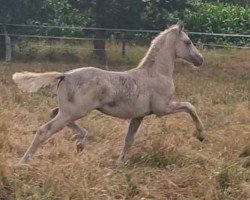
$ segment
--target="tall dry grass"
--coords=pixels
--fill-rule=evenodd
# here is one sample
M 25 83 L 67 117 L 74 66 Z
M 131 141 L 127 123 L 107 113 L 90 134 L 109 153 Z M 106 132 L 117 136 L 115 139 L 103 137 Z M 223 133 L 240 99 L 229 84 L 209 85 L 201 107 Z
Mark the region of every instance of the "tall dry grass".
M 156 199 L 161 200 L 166 199 L 211 200 L 215 199 L 222 200 L 246 200 L 250 198 L 250 175 L 249 168 L 242 167 L 240 155 L 249 157 L 250 138 L 250 51 L 215 51 L 203 51 L 206 61 L 204 67 L 197 70 L 184 63 L 178 62 L 175 71 L 176 94 L 175 99 L 189 101 L 195 105 L 206 127 L 207 139 L 201 144 L 193 135 L 195 128 L 190 117 L 186 114 L 180 114 L 159 118 L 152 116 L 147 117 L 143 122 L 124 167 L 116 168 L 115 163 L 123 144 L 123 140 L 128 125 L 128 121 L 110 117 L 95 111 L 78 122 L 89 131 L 86 147 L 82 153 L 77 154 L 71 131 L 66 128 L 49 140 L 35 155 L 30 168 L 17 170 L 15 166 L 30 144 L 37 127 L 49 120 L 50 109 L 56 105 L 55 89 L 45 89 L 35 94 L 22 93 L 12 82 L 11 77 L 12 73 L 23 70 L 36 71 L 48 71 L 53 70 L 62 71 L 86 65 L 81 63 L 75 64 L 51 63 L 47 62 L 17 63 L 0 63 L 0 199 L 4 200 L 21 199 L 92 199 L 96 200 L 109 199 L 124 199 L 128 200 L 137 199 Z M 133 67 L 127 66 L 115 70 L 120 70 Z

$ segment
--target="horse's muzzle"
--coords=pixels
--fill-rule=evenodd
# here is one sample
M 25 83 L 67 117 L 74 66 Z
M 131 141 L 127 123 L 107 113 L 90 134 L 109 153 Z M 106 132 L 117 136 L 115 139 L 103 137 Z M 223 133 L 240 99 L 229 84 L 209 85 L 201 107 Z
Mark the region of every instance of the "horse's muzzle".
M 195 65 L 193 66 L 200 67 L 202 65 L 204 60 L 203 57 L 199 55 L 200 56 L 196 56 L 192 57 L 192 63 Z

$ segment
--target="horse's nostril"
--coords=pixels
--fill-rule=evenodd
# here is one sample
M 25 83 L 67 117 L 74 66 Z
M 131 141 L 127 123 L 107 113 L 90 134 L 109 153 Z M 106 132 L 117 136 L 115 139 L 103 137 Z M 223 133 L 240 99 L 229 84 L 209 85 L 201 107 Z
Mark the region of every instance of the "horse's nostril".
M 202 65 L 204 60 L 202 56 L 195 56 L 193 60 L 193 64 L 196 66 L 201 66 Z

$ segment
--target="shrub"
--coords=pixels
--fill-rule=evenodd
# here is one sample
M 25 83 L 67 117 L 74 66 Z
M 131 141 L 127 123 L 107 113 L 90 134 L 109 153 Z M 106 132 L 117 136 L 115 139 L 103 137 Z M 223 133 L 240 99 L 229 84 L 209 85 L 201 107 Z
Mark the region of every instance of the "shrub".
M 250 35 L 250 23 L 249 25 L 250 17 L 250 8 L 245 8 L 240 6 L 220 3 L 204 3 L 199 0 L 196 0 L 191 8 L 187 8 L 181 15 L 189 29 L 195 32 L 223 33 L 227 33 L 228 34 L 233 33 L 237 34 Z M 237 37 L 229 37 L 225 38 L 221 37 L 205 37 L 195 36 L 195 40 L 201 40 L 205 42 L 214 42 L 218 43 L 218 42 L 227 44 L 228 43 L 234 43 L 238 45 L 244 45 L 249 42 L 249 39 Z

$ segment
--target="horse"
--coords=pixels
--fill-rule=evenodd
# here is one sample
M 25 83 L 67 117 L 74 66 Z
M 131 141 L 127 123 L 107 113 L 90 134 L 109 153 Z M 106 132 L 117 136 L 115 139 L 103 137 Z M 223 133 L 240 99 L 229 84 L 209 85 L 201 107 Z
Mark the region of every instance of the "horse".
M 59 72 L 34 73 L 30 72 L 17 72 L 12 75 L 13 80 L 22 91 L 29 92 L 36 92 L 41 88 L 47 86 L 53 86 L 57 85 L 57 94 L 58 106 L 52 110 L 52 115 L 53 119 L 39 127 L 31 144 L 19 163 L 19 165 L 29 165 L 32 157 L 39 147 L 50 137 L 67 126 L 75 133 L 76 139 L 77 151 L 80 152 L 84 146 L 84 142 L 87 132 L 84 128 L 80 127 L 75 121 L 83 117 L 88 113 L 94 110 L 97 110 L 103 113 L 117 118 L 130 119 L 129 127 L 125 138 L 124 145 L 117 161 L 123 163 L 128 152 L 134 141 L 135 135 L 144 117 L 150 115 L 163 116 L 176 113 L 183 112 L 189 113 L 195 123 L 197 131 L 196 137 L 202 142 L 205 137 L 204 126 L 193 105 L 188 102 L 177 102 L 172 100 L 175 89 L 173 79 L 174 65 L 177 58 L 183 59 L 197 67 L 202 66 L 204 58 L 184 31 L 184 26 L 182 21 L 159 33 L 153 40 L 147 52 L 136 68 L 121 72 L 109 71 L 91 67 L 78 68 L 63 73 Z

